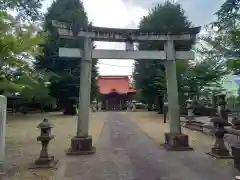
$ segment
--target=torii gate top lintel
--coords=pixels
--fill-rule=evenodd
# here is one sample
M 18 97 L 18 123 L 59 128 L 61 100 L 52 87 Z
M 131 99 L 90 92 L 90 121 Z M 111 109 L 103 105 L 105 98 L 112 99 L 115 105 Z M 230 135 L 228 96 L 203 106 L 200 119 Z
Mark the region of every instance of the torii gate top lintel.
M 86 29 L 80 29 L 80 30 L 77 35 L 79 37 L 88 37 L 95 41 L 99 41 L 122 42 L 127 42 L 132 41 L 130 42 L 152 41 L 161 41 L 172 40 L 177 41 L 177 45 L 182 47 L 181 49 L 187 50 L 191 49 L 191 45 L 195 44 L 196 36 L 200 31 L 201 27 L 186 28 L 176 29 L 171 31 L 161 30 L 157 31 L 153 31 L 146 29 L 142 30 L 138 29 L 130 29 L 112 28 L 102 27 L 90 26 Z M 68 39 L 72 39 L 76 38 L 71 30 L 71 24 L 69 23 L 61 23 L 56 21 L 52 21 L 53 26 L 58 28 L 58 31 L 62 38 Z

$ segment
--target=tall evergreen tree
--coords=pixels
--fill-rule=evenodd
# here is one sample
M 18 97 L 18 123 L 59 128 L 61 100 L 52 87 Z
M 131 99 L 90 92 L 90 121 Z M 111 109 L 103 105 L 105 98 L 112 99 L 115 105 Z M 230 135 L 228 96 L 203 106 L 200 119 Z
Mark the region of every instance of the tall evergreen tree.
M 141 93 L 146 99 L 146 100 L 150 106 L 155 101 L 157 96 L 160 105 L 162 104 L 164 95 L 166 94 L 165 72 L 163 64 L 158 60 L 143 60 L 135 62 L 135 70 L 134 75 L 137 89 L 140 89 Z M 150 29 L 154 31 L 163 31 L 161 30 L 171 31 L 175 29 L 185 28 L 191 26 L 191 22 L 187 18 L 184 13 L 184 11 L 179 4 L 172 3 L 168 1 L 163 4 L 160 4 L 156 6 L 150 11 L 148 15 L 143 18 L 140 23 L 140 29 Z M 163 50 L 158 48 L 163 46 L 157 42 L 144 43 L 139 43 L 139 50 Z M 184 71 L 188 63 L 183 61 L 177 63 L 178 68 L 179 66 L 178 70 Z M 162 109 L 162 107 L 159 108 Z
M 70 23 L 72 29 L 75 34 L 82 28 L 84 28 L 89 24 L 87 16 L 83 6 L 82 2 L 78 0 L 56 0 L 48 10 L 47 14 L 45 16 L 44 28 L 48 33 L 47 37 L 46 42 L 43 46 L 44 55 L 37 58 L 36 67 L 38 69 L 43 69 L 46 71 L 50 71 L 58 75 L 51 78 L 51 83 L 50 87 L 51 95 L 56 98 L 60 107 L 64 108 L 64 114 L 75 114 L 76 112 L 74 106 L 77 102 L 79 93 L 80 73 L 80 63 L 81 59 L 65 58 L 60 58 L 58 55 L 58 51 L 59 47 L 79 48 L 83 49 L 84 43 L 82 37 L 75 40 L 71 40 L 61 39 L 60 38 L 57 32 L 57 29 L 52 26 L 52 20 L 57 20 L 55 21 Z M 95 95 L 97 90 L 96 85 L 95 79 L 97 75 L 96 60 L 93 60 L 92 79 L 92 89 L 91 95 Z

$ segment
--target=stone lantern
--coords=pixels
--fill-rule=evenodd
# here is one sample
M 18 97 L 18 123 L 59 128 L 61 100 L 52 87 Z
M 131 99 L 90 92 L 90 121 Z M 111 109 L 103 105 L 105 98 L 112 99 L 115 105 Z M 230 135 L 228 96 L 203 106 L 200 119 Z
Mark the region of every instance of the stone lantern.
M 225 159 L 232 158 L 232 157 L 226 147 L 224 143 L 224 136 L 227 131 L 225 130 L 225 126 L 230 126 L 229 122 L 219 117 L 215 117 L 211 119 L 211 121 L 213 124 L 213 132 L 215 136 L 215 141 L 211 150 L 208 154 L 216 158 L 221 159 Z
M 49 123 L 48 120 L 49 119 L 45 119 L 36 127 L 38 128 L 42 131 L 41 132 L 40 136 L 37 137 L 37 141 L 40 141 L 42 145 L 42 147 L 39 158 L 35 161 L 35 167 L 38 168 L 44 168 L 42 167 L 49 168 L 53 167 L 56 165 L 57 161 L 54 160 L 54 156 L 49 156 L 48 151 L 48 147 L 49 141 L 53 139 L 54 137 L 51 133 L 51 129 L 53 128 L 53 124 Z
M 163 105 L 163 111 L 164 119 L 164 123 L 166 123 L 167 116 L 168 110 L 168 103 L 166 100 Z
M 194 109 L 193 104 L 193 100 L 189 99 L 186 101 L 187 105 L 186 107 L 188 111 L 187 118 L 187 120 L 190 121 L 194 119 L 194 115 L 193 110 Z
M 132 111 L 135 112 L 136 110 L 136 101 L 134 99 L 132 102 Z
M 97 110 L 97 101 L 95 100 L 93 101 L 92 102 L 92 112 L 96 112 Z

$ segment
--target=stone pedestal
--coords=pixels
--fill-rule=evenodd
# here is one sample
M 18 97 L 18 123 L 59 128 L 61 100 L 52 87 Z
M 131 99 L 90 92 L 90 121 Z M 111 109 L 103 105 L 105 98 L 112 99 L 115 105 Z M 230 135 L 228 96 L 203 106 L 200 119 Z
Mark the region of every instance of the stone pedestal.
M 194 149 L 190 147 L 189 144 L 188 136 L 184 134 L 178 133 L 165 133 L 165 143 L 164 145 L 165 149 L 175 151 L 187 151 L 192 150 Z
M 35 162 L 33 167 L 31 168 L 52 168 L 56 166 L 58 162 L 58 160 L 57 162 L 54 158 L 54 156 L 50 156 L 48 157 L 44 157 L 38 158 Z
M 31 164 L 29 168 L 29 169 L 42 168 L 53 168 L 57 165 L 58 161 L 54 159 L 54 156 L 49 156 L 48 153 L 48 145 L 50 140 L 53 139 L 53 136 L 49 137 L 43 137 L 39 136 L 38 139 L 38 141 L 41 141 L 42 145 L 42 147 L 39 158 L 35 160 L 34 164 Z
M 71 146 L 67 152 L 65 153 L 68 155 L 87 155 L 94 154 L 96 152 L 96 148 L 92 146 L 92 137 L 90 136 L 84 137 L 78 136 L 80 137 L 76 136 L 71 139 Z

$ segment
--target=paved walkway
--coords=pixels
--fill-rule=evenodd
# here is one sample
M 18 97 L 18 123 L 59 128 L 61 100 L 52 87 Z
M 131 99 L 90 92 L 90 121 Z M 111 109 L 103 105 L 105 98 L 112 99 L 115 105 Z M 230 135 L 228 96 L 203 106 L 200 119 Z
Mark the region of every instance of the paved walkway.
M 201 152 L 172 152 L 166 151 L 154 141 L 139 129 L 137 125 L 128 119 L 124 114 L 111 112 L 107 116 L 107 120 L 102 131 L 97 148 L 97 153 L 92 156 L 67 157 L 62 161 L 60 163 L 60 167 L 57 173 L 56 179 L 59 180 L 233 180 L 235 175 L 239 174 L 234 169 L 229 166 L 222 164 Z

